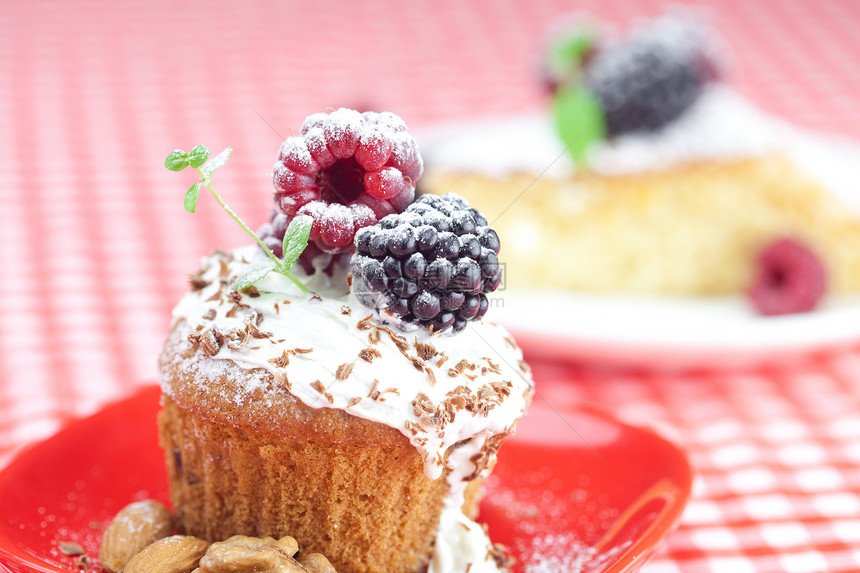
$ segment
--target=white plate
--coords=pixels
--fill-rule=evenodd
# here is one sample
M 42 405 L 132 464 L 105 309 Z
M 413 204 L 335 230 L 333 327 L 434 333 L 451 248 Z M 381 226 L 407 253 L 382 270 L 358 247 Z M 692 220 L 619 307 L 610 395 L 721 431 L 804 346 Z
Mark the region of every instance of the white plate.
M 792 360 L 818 351 L 842 348 L 860 341 L 860 297 L 828 297 L 820 309 L 808 313 L 770 317 L 758 316 L 742 297 L 712 298 L 670 298 L 590 295 L 553 291 L 501 292 L 494 295 L 489 318 L 511 329 L 527 351 L 536 354 L 564 352 L 570 358 L 664 369 L 699 367 L 735 368 L 763 362 Z

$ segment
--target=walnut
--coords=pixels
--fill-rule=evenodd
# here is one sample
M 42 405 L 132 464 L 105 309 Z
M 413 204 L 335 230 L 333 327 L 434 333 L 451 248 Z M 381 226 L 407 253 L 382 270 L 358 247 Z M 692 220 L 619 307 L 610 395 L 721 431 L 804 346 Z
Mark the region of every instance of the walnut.
M 259 538 L 236 535 L 224 541 L 213 543 L 200 561 L 196 572 L 203 573 L 229 573 L 243 571 L 259 573 L 307 573 L 307 570 L 292 558 L 298 551 L 297 541 L 291 537 L 284 537 L 278 540 L 269 537 Z

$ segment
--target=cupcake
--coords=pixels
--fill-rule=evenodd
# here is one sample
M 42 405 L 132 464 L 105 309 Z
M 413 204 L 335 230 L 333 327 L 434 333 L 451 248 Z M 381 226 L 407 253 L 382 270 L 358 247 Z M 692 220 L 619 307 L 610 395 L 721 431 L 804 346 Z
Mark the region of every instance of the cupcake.
M 253 235 L 258 244 L 207 256 L 191 279 L 189 290 L 174 310 L 172 327 L 159 361 L 163 395 L 159 426 L 177 523 L 183 533 L 214 541 L 234 535 L 292 537 L 309 552 L 325 554 L 339 572 L 500 571 L 503 558 L 474 519 L 482 481 L 493 467 L 499 446 L 514 430 L 532 395 L 532 381 L 520 350 L 505 329 L 483 319 L 491 293 L 499 283 L 498 237 L 481 214 L 456 195 L 414 201 L 414 184 L 422 172 L 421 157 L 401 120 L 393 115 L 343 110 L 308 117 L 300 133 L 283 144 L 275 169 L 275 209 L 271 221 Z M 173 167 L 198 166 L 211 190 L 211 169 L 193 156 L 175 151 Z
M 758 277 L 763 252 L 787 238 L 816 259 L 826 272 L 829 292 L 860 292 L 860 215 L 848 206 L 855 189 L 833 171 L 838 165 L 834 152 L 786 123 L 770 116 L 720 82 L 723 52 L 713 33 L 690 15 L 672 14 L 640 24 L 622 35 L 611 36 L 593 26 L 567 28 L 549 44 L 544 74 L 551 93 L 551 111 L 482 122 L 438 134 L 426 149 L 427 172 L 419 187 L 422 192 L 441 193 L 454 188 L 487 214 L 501 235 L 518 239 L 507 247 L 508 287 L 521 289 L 550 288 L 588 293 L 638 295 L 713 296 L 743 294 Z M 799 271 L 786 262 L 777 271 L 806 285 L 821 273 Z M 786 299 L 787 309 L 808 310 L 808 302 L 798 306 Z M 773 295 L 780 284 L 765 285 Z

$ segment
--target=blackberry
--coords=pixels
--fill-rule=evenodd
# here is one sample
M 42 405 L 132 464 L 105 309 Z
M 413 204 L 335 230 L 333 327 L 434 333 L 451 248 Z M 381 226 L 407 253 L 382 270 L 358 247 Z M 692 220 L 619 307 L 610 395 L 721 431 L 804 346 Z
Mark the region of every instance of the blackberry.
M 500 246 L 498 235 L 487 224 L 486 218 L 457 194 L 449 193 L 443 196 L 423 195 L 402 213 L 384 217 L 377 224 L 360 229 L 355 236 L 355 252 L 350 263 L 351 287 L 358 300 L 369 308 L 386 311 L 401 318 L 405 323 L 421 325 L 436 331 L 451 327 L 456 331 L 462 330 L 470 320 L 481 320 L 489 305 L 486 294 L 495 290 L 501 282 L 502 270 L 498 258 Z
M 358 229 L 375 223 L 386 215 L 403 211 L 414 199 L 416 183 L 423 173 L 423 163 L 414 138 L 407 132 L 405 123 L 397 116 L 389 112 L 360 112 L 342 108 L 329 114 L 318 113 L 305 118 L 300 135 L 288 137 L 282 145 L 274 167 L 275 209 L 289 219 L 299 214 L 310 215 L 314 220 L 310 241 L 321 251 L 333 254 L 352 251 L 355 233 Z
M 654 131 L 676 118 L 698 98 L 706 82 L 715 77 L 715 70 L 701 25 L 690 19 L 670 15 L 658 19 L 640 28 L 636 28 L 619 41 L 599 46 L 590 54 L 583 71 L 585 87 L 596 96 L 604 112 L 607 136 L 612 137 L 632 131 Z

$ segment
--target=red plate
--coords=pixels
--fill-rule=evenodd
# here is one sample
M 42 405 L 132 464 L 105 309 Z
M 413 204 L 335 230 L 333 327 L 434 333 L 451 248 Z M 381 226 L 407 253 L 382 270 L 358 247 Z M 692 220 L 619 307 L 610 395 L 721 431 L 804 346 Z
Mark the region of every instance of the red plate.
M 489 481 L 480 519 L 489 525 L 492 538 L 509 546 L 518 561 L 515 571 L 629 572 L 639 569 L 677 522 L 691 490 L 691 471 L 683 452 L 651 432 L 624 425 L 595 410 L 569 407 L 555 410 L 537 397 L 516 436 L 504 444 L 495 472 Z M 155 418 L 160 391 L 153 386 L 126 400 L 107 407 L 91 417 L 71 423 L 57 435 L 22 452 L 0 475 L 0 570 L 19 572 L 79 571 L 74 558 L 63 555 L 57 545 L 62 541 L 78 542 L 90 556 L 97 557 L 102 530 L 121 507 L 134 500 L 149 498 L 168 500 L 165 469 L 156 434 Z

